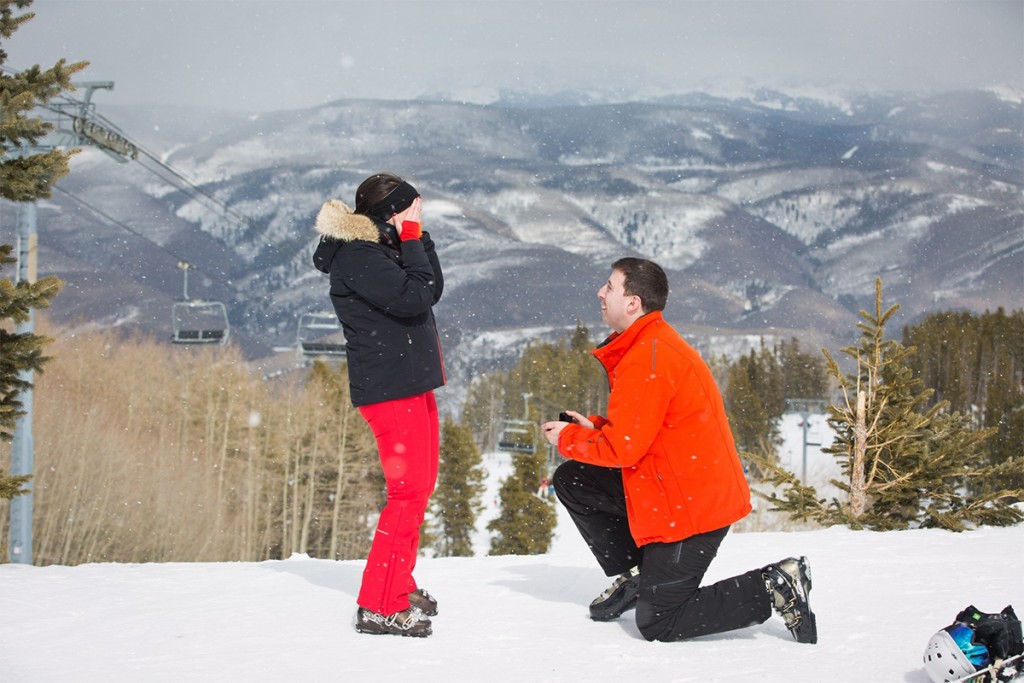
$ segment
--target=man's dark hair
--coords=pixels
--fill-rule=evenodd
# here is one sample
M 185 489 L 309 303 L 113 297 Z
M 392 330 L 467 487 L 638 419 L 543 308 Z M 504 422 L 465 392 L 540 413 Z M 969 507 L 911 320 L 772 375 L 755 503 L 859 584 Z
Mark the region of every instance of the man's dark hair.
M 661 267 L 653 261 L 631 257 L 627 257 L 618 260 L 612 264 L 612 269 L 623 273 L 625 294 L 639 297 L 642 302 L 642 309 L 645 314 L 654 311 L 663 311 L 666 305 L 669 289 L 667 276 Z
M 402 178 L 390 173 L 378 173 L 365 179 L 356 190 L 354 214 L 370 215 L 371 210 L 387 197 L 402 182 Z

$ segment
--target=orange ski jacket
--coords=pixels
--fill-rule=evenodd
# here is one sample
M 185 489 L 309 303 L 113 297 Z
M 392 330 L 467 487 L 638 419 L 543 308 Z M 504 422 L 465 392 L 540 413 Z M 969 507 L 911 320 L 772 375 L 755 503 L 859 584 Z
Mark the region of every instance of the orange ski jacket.
M 734 524 L 751 511 L 750 492 L 726 417 L 723 400 L 706 362 L 664 319 L 660 311 L 643 315 L 621 334 L 615 332 L 593 352 L 608 372 L 610 392 L 607 416 L 590 416 L 594 429 L 572 424 L 561 431 L 557 447 L 565 457 L 594 465 L 621 468 L 630 530 L 638 547 L 653 542 L 669 543 Z

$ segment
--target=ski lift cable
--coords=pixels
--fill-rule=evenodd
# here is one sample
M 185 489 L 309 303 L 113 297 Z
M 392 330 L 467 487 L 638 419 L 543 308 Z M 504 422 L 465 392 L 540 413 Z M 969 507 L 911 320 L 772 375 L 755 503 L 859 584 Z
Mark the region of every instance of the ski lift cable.
M 119 126 L 97 112 L 93 103 L 85 103 L 88 113 L 80 109 L 80 115 L 86 116 L 112 130 L 116 130 L 121 138 L 135 148 L 137 154 L 134 159 L 139 162 L 139 156 L 152 162 L 157 168 L 145 162 L 139 164 L 162 181 L 178 188 L 193 198 L 202 201 L 201 197 L 213 204 L 215 208 L 222 216 L 236 220 L 252 230 L 260 230 L 261 226 L 251 218 L 234 209 L 179 171 L 162 160 L 158 155 L 124 135 Z M 59 187 L 53 186 L 58 190 L 112 224 L 151 244 L 176 260 L 179 266 L 196 271 L 226 286 L 237 294 L 242 294 L 235 284 L 198 268 L 179 256 L 129 226 L 106 213 L 74 194 Z M 68 107 L 82 107 L 81 103 L 63 94 L 59 94 L 46 103 L 36 105 L 60 116 L 68 116 Z M 282 250 L 276 245 L 271 243 L 266 245 L 282 254 Z M 13 72 L 9 68 L 0 66 L 0 71 Z M 177 182 L 168 177 L 160 172 L 171 175 Z M 64 106 L 54 106 L 53 101 Z
M 172 342 L 180 344 L 223 344 L 227 342 L 230 332 L 230 324 L 224 304 L 219 301 L 195 301 L 188 299 L 187 288 L 188 270 L 195 270 L 227 286 L 237 292 L 234 285 L 208 273 L 179 257 L 173 252 L 160 245 L 72 193 L 59 187 L 53 187 L 71 199 L 79 203 L 111 223 L 123 229 L 177 260 L 177 266 L 184 271 L 185 293 L 185 300 L 174 303 L 172 307 Z M 216 323 L 210 323 L 215 317 Z
M 246 217 L 233 210 L 180 172 L 163 162 L 153 153 L 123 135 L 121 129 L 109 119 L 91 110 L 88 117 L 105 127 L 117 131 L 124 139 L 135 147 L 136 152 L 145 158 L 153 161 L 179 181 L 185 183 L 183 187 L 157 172 L 157 170 L 145 164 L 139 165 L 147 171 L 152 173 L 165 182 L 173 185 L 195 199 L 202 197 L 216 205 L 216 208 L 225 214 L 230 214 L 234 217 L 242 220 L 252 226 L 252 221 Z M 48 102 L 38 104 L 38 108 L 60 116 L 70 116 L 64 107 Z M 76 103 L 69 98 L 57 96 L 53 98 L 59 100 L 66 99 L 65 107 Z M 0 71 L 10 72 L 11 71 L 0 68 Z
M 114 225 L 147 242 L 174 259 L 180 264 L 187 263 L 189 269 L 200 273 L 207 277 L 228 287 L 237 293 L 242 294 L 234 284 L 199 268 L 182 257 L 171 251 L 124 223 L 111 216 L 78 196 L 54 184 L 53 188 L 73 200 L 77 202 L 105 220 Z
M 205 198 L 222 217 L 239 222 L 251 231 L 262 231 L 263 227 L 257 221 L 233 208 L 184 174 L 164 161 L 156 154 L 143 145 L 125 135 L 118 125 L 96 111 L 95 104 L 89 102 L 85 105 L 88 110 L 87 116 L 106 127 L 117 132 L 119 136 L 136 150 L 137 155 L 135 159 L 142 167 L 162 181 L 176 187 L 192 198 L 202 202 Z M 36 105 L 59 116 L 69 116 L 69 108 L 80 108 L 79 113 L 85 117 L 86 112 L 81 110 L 82 104 L 62 92 L 44 103 Z M 291 258 L 294 254 L 284 252 L 278 245 L 268 241 L 265 245 L 285 258 Z M 0 71 L 13 74 L 22 72 L 6 67 L 0 66 Z M 141 162 L 140 158 L 149 160 L 145 163 Z M 161 173 L 169 174 L 174 180 Z M 149 162 L 155 163 L 156 169 Z
M 244 223 L 251 228 L 258 227 L 251 219 L 233 209 L 178 171 L 161 160 L 154 153 L 125 137 L 124 139 L 135 147 L 141 156 L 151 160 L 180 182 L 176 183 L 147 164 L 140 162 L 140 166 L 161 180 L 176 187 L 195 199 L 204 198 L 215 205 L 216 209 L 223 214 Z M 117 126 L 104 117 L 92 112 L 89 117 L 106 124 L 111 128 L 117 129 Z M 59 108 L 48 104 L 43 104 L 38 107 L 66 116 L 66 112 Z M 184 188 L 179 184 L 183 182 Z
M 125 135 L 119 127 L 104 116 L 96 112 L 91 112 L 90 116 L 111 128 L 118 130 L 118 133 L 138 151 L 140 157 L 146 158 L 171 175 L 186 186 L 183 190 L 193 192 L 192 196 L 198 199 L 197 194 L 210 201 L 224 214 L 244 223 L 249 228 L 258 229 L 262 227 L 251 218 L 233 208 L 179 170 L 164 161 L 160 156 L 137 141 Z M 153 168 L 145 164 L 139 164 L 144 168 L 166 182 L 170 182 L 167 177 L 161 175 Z M 52 107 L 47 107 L 53 111 Z
M 165 162 L 156 154 L 136 141 L 126 136 L 120 128 L 106 117 L 94 111 L 90 111 L 89 117 L 118 132 L 121 137 L 138 151 L 139 155 L 155 163 L 159 167 L 185 186 L 178 188 L 184 191 L 195 199 L 204 198 L 213 204 L 224 215 L 240 222 L 250 229 L 258 229 L 262 227 L 251 218 L 234 209 L 179 171 Z M 50 103 L 38 104 L 38 106 L 56 114 L 65 116 L 69 115 L 65 109 Z M 143 168 L 165 182 L 174 185 L 172 181 L 147 164 L 141 163 Z M 56 96 L 54 100 L 67 100 L 67 104 L 75 104 L 72 100 L 63 96 Z M 4 68 L 4 71 L 11 72 L 11 70 Z M 275 244 L 269 246 L 276 248 Z
M 203 188 L 176 169 L 164 162 L 155 154 L 137 143 L 132 142 L 139 151 L 140 155 L 152 161 L 164 170 L 186 185 L 188 189 L 212 202 L 223 213 L 243 223 L 248 227 L 257 229 L 261 227 L 251 218 L 241 213 L 229 206 L 210 192 Z M 140 164 L 143 168 L 166 181 L 166 177 L 162 176 L 146 164 Z M 191 195 L 198 199 L 195 194 Z

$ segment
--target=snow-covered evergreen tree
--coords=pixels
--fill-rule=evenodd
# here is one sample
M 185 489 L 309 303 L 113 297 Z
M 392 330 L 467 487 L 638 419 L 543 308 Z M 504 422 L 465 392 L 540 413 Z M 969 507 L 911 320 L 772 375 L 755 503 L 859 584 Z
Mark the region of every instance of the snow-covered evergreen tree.
M 85 62 L 69 65 L 62 59 L 53 67 L 44 71 L 37 65 L 17 74 L 0 69 L 0 197 L 14 202 L 30 202 L 50 196 L 54 182 L 68 173 L 69 153 L 57 150 L 34 154 L 23 154 L 20 150 L 31 147 L 53 127 L 49 123 L 31 115 L 32 110 L 71 87 L 70 76 L 86 66 Z M 47 307 L 62 285 L 57 278 L 49 277 L 33 283 L 0 280 L 0 322 L 12 324 L 0 325 L 0 439 L 11 440 L 16 419 L 23 415 L 21 393 L 30 387 L 22 372 L 41 370 L 47 358 L 42 355 L 42 348 L 48 340 L 33 333 L 11 332 L 11 328 L 29 320 L 31 310 Z M 21 25 L 33 17 L 33 13 L 17 14 L 32 4 L 31 0 L 0 0 L 0 37 L 6 42 Z M 10 499 L 21 492 L 27 478 L 6 476 L 0 468 L 0 498 Z M 0 245 L 0 268 L 14 263 L 11 245 Z M 0 68 L 7 60 L 7 52 L 0 47 Z
M 72 89 L 70 77 L 87 66 L 86 61 L 69 65 L 62 59 L 50 69 L 42 70 L 38 64 L 20 72 L 13 73 L 7 69 L 0 70 L 0 141 L 2 145 L 0 164 L 0 196 L 11 201 L 30 202 L 50 196 L 54 182 L 68 173 L 68 161 L 73 152 L 57 150 L 26 155 L 15 153 L 17 149 L 34 145 L 52 129 L 53 125 L 31 114 L 33 109 L 63 92 Z M 20 26 L 34 17 L 34 13 L 15 14 L 33 4 L 31 0 L 0 0 L 0 37 L 5 43 Z M 6 63 L 8 54 L 0 47 L 0 68 Z
M 457 423 L 449 416 L 443 421 L 438 483 L 431 500 L 434 521 L 425 532 L 424 544 L 433 548 L 438 556 L 458 556 L 467 557 L 473 555 L 472 536 L 477 518 L 482 508 L 481 497 L 484 490 L 484 475 L 481 455 L 473 440 L 472 433 L 468 427 Z
M 488 530 L 493 532 L 490 549 L 491 555 L 532 555 L 546 553 L 550 546 L 557 519 L 552 503 L 538 494 L 541 482 L 545 478 L 546 464 L 543 450 L 535 453 L 517 453 L 513 460 L 514 471 L 502 484 L 499 494 L 501 513 L 488 524 Z
M 829 408 L 829 422 L 838 438 L 826 451 L 838 459 L 847 478 L 834 482 L 846 495 L 845 500 L 820 500 L 814 488 L 798 481 L 794 475 L 776 466 L 769 481 L 782 488 L 782 497 L 773 492 L 769 499 L 780 509 L 799 519 L 810 518 L 825 524 L 846 524 L 852 527 L 881 530 L 926 527 L 962 530 L 978 524 L 1006 525 L 1022 521 L 1024 514 L 1011 504 L 1024 496 L 1024 491 L 1005 488 L 1004 482 L 1024 469 L 1024 461 L 1017 459 L 994 465 L 988 464 L 981 444 L 993 431 L 974 428 L 968 415 L 949 410 L 946 401 L 927 407 L 932 391 L 923 389 L 906 361 L 916 350 L 885 338 L 885 327 L 899 308 L 895 305 L 883 310 L 881 280 L 876 281 L 875 313 L 861 312 L 859 344 L 841 350 L 855 363 L 855 370 L 845 375 L 834 357 L 824 350 L 830 374 L 839 384 L 843 403 Z

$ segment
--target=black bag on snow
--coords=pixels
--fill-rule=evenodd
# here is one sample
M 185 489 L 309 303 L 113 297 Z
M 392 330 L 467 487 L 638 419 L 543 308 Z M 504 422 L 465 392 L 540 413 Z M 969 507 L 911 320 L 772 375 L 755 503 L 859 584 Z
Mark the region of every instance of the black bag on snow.
M 999 613 L 984 613 L 977 609 L 974 605 L 970 605 L 957 615 L 956 622 L 962 623 L 970 627 L 974 630 L 976 638 L 988 648 L 990 655 L 993 659 L 1004 659 L 1024 653 L 1024 638 L 1022 638 L 1022 623 L 1013 610 L 1012 606 L 1008 605 Z

